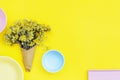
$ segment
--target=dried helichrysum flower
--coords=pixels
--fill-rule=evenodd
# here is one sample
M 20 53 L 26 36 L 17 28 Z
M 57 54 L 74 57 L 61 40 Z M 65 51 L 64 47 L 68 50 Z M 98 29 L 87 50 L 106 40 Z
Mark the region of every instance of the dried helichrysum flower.
M 43 39 L 46 32 L 50 31 L 50 27 L 36 23 L 37 22 L 26 20 L 22 20 L 24 21 L 19 21 L 12 26 L 10 27 L 9 28 L 5 35 L 5 41 L 11 45 L 17 43 L 18 43 L 22 46 L 21 47 L 27 50 L 31 48 L 36 45 L 39 45 Z

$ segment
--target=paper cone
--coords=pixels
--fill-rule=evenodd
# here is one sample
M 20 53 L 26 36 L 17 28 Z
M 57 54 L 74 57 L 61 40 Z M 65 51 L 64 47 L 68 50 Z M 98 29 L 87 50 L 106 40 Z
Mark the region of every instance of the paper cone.
M 31 71 L 32 64 L 34 56 L 35 47 L 32 48 L 28 50 L 22 48 L 21 50 L 22 50 L 23 61 L 26 71 Z

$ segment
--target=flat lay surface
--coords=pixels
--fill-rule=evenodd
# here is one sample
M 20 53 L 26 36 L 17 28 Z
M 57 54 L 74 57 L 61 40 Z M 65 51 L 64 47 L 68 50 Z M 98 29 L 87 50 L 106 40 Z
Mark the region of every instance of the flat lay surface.
M 120 69 L 120 15 L 120 1 L 118 0 L 0 0 L 0 8 L 1 8 L 5 11 L 7 18 L 7 24 L 6 29 L 2 32 L 0 34 L 0 56 L 8 56 L 16 60 L 21 66 L 24 72 L 24 76 L 25 80 L 88 80 L 88 70 L 94 70 L 92 69 L 99 70 L 113 70 Z M 47 37 L 44 41 L 44 45 L 36 47 L 35 54 L 34 58 L 31 72 L 26 72 L 22 61 L 22 57 L 20 47 L 18 44 L 11 46 L 5 45 L 4 40 L 4 34 L 7 30 L 8 27 L 12 25 L 15 21 L 20 20 L 25 18 L 30 19 L 31 19 L 43 24 L 47 24 L 51 26 L 51 30 L 48 34 L 48 39 Z M 46 51 L 47 51 L 45 46 L 48 46 L 48 49 L 55 49 L 60 51 L 64 56 L 65 60 L 65 64 L 63 68 L 60 72 L 53 74 L 46 72 L 42 66 L 42 57 Z

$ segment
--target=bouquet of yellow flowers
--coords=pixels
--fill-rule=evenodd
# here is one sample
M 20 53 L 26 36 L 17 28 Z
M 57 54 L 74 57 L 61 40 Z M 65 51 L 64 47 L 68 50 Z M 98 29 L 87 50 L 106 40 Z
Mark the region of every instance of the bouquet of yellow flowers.
M 16 44 L 16 43 L 20 44 L 22 50 L 23 56 L 23 61 L 26 68 L 26 70 L 30 71 L 32 65 L 32 61 L 34 54 L 34 50 L 35 46 L 40 44 L 43 39 L 46 32 L 50 31 L 50 28 L 47 26 L 39 24 L 33 21 L 25 20 L 21 21 L 20 21 L 14 24 L 13 26 L 9 27 L 9 28 L 5 35 L 5 41 L 11 45 Z

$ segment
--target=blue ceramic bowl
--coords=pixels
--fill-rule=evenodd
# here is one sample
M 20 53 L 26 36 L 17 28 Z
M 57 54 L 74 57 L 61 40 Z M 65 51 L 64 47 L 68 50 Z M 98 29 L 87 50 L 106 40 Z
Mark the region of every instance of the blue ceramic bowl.
M 63 68 L 64 64 L 64 57 L 63 56 L 59 51 L 55 50 L 49 50 L 49 51 L 44 54 L 46 55 L 43 55 L 42 61 L 42 65 L 45 70 L 49 72 L 54 73 L 59 71 Z

